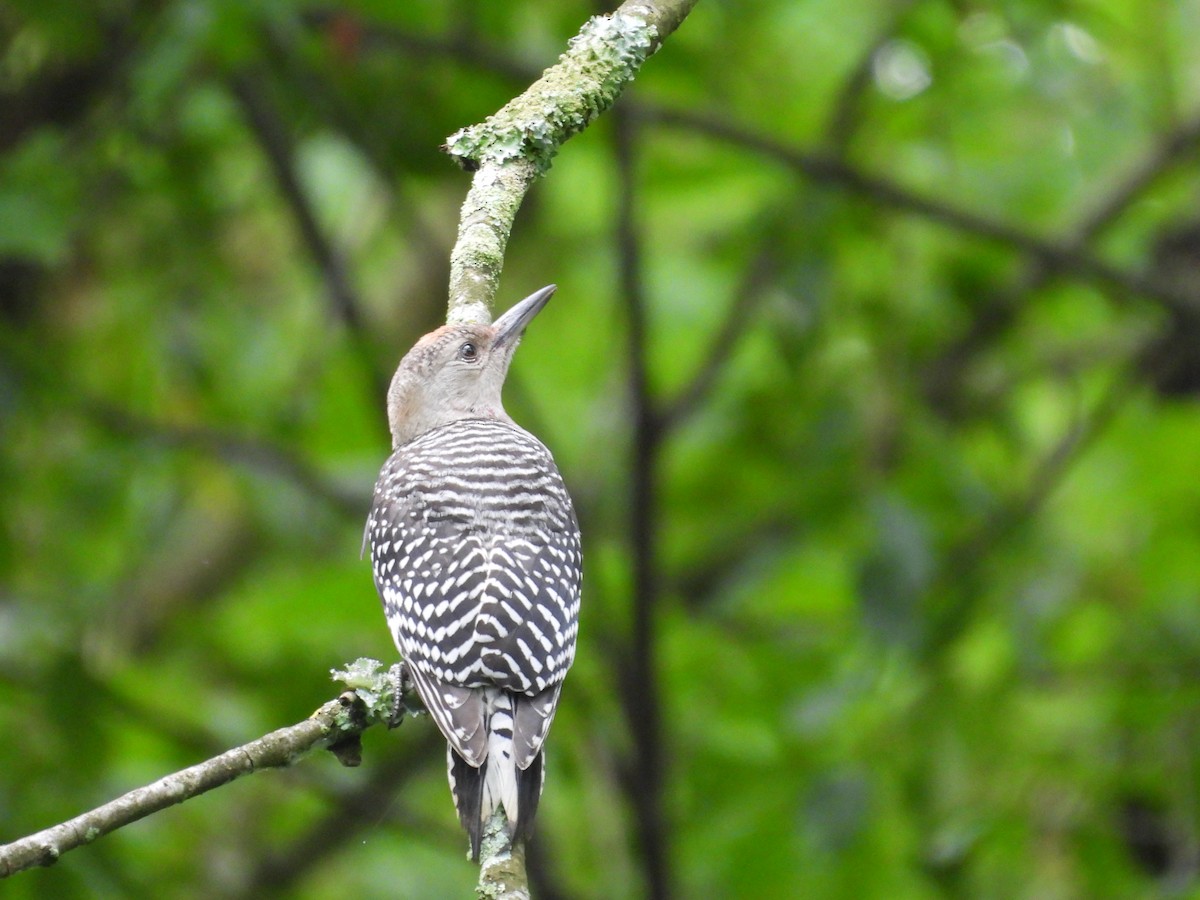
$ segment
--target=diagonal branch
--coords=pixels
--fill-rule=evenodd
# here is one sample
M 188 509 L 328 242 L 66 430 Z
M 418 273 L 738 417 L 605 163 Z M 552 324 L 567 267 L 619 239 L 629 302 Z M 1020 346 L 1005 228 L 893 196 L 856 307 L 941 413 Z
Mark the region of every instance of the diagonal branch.
M 1073 423 L 1037 464 L 1024 489 L 1010 497 L 970 534 L 958 542 L 948 553 L 928 592 L 932 596 L 946 591 L 949 596 L 947 605 L 934 620 L 924 651 L 926 657 L 931 658 L 960 635 L 967 623 L 980 592 L 977 588 L 979 570 L 991 551 L 1008 537 L 1022 524 L 1034 518 L 1069 474 L 1072 468 L 1095 443 L 1116 418 L 1139 382 L 1137 365 L 1129 365 L 1114 381 L 1089 415 Z
M 853 137 L 860 109 L 864 102 L 864 96 L 872 83 L 874 64 L 878 53 L 895 35 L 918 0 L 894 0 L 892 7 L 884 12 L 885 23 L 869 46 L 865 50 L 854 68 L 844 82 L 834 103 L 826 127 L 826 143 L 835 154 L 843 157 Z
M 1178 164 L 1195 155 L 1200 147 L 1200 114 L 1183 123 L 1160 140 L 1134 167 L 1117 188 L 1082 219 L 1076 230 L 1076 242 L 1082 244 L 1099 237 Z
M 403 228 L 403 241 L 414 259 L 420 261 L 418 283 L 409 293 L 412 302 L 421 304 L 414 312 L 414 318 L 432 322 L 442 304 L 436 297 L 446 280 L 448 261 L 444 259 L 444 242 L 424 205 L 413 201 L 411 182 L 371 120 L 367 120 L 339 95 L 327 72 L 314 67 L 313 58 L 298 44 L 296 32 L 277 23 L 262 28 L 263 45 L 271 67 L 279 72 L 279 77 L 294 87 L 312 110 L 356 147 L 376 175 L 379 188 L 389 200 L 389 219 Z M 343 12 L 312 15 L 302 17 L 316 27 L 337 28 L 337 21 L 350 14 Z M 413 44 L 396 38 L 394 47 L 404 56 L 411 55 Z M 368 36 L 376 35 L 383 26 L 373 26 Z M 384 42 L 373 37 L 370 42 L 377 45 Z
M 923 378 L 927 392 L 937 406 L 947 410 L 955 405 L 957 392 L 962 383 L 962 371 L 969 361 L 989 343 L 999 337 L 1017 317 L 1022 299 L 1046 284 L 1054 272 L 1035 261 L 1009 285 L 992 292 L 976 310 L 969 326 L 928 364 Z M 1115 190 L 1083 217 L 1074 230 L 1072 244 L 1081 248 L 1101 236 L 1120 219 L 1125 212 L 1176 165 L 1195 154 L 1200 146 L 1200 115 L 1170 133 L 1152 148 Z
M 930 596 L 948 590 L 950 601 L 932 627 L 925 653 L 930 658 L 960 635 L 980 594 L 977 588 L 979 571 L 988 554 L 1022 525 L 1035 517 L 1070 473 L 1071 469 L 1100 438 L 1121 412 L 1125 403 L 1134 397 L 1144 375 L 1153 376 L 1171 364 L 1171 359 L 1153 355 L 1160 332 L 1155 332 L 1141 339 L 1089 416 L 1073 423 L 1058 441 L 1037 464 L 1025 488 L 995 510 L 970 534 L 961 539 L 948 553 L 929 590 Z
M 115 432 L 176 448 L 195 448 L 207 451 L 227 463 L 246 466 L 289 482 L 345 517 L 359 519 L 370 504 L 370 494 L 346 491 L 305 459 L 283 448 L 261 439 L 235 434 L 208 426 L 166 423 L 147 419 L 103 401 L 91 401 L 84 405 L 85 412 L 105 427 Z
M 639 111 L 654 121 L 665 125 L 689 129 L 745 148 L 773 160 L 819 183 L 835 184 L 866 197 L 879 204 L 922 217 L 934 222 L 1010 248 L 1022 253 L 1052 273 L 1072 275 L 1122 295 L 1133 294 L 1155 300 L 1170 308 L 1188 307 L 1191 301 L 1184 292 L 1150 274 L 1131 272 L 1109 263 L 1080 247 L 1077 241 L 1059 241 L 1039 236 L 1020 227 L 960 208 L 904 187 L 890 180 L 870 174 L 826 154 L 805 152 L 764 135 L 712 116 L 644 104 Z
M 267 157 L 279 188 L 294 218 L 301 237 L 320 273 L 336 316 L 344 325 L 359 357 L 368 368 L 376 395 L 384 396 L 388 382 L 377 368 L 360 302 L 342 256 L 325 234 L 317 220 L 316 213 L 295 169 L 294 148 L 286 128 L 260 87 L 260 80 L 249 73 L 243 72 L 230 77 L 231 90 L 242 106 L 249 124 Z
M 331 748 L 346 765 L 357 765 L 356 750 L 358 737 L 365 728 L 384 717 L 380 707 L 364 701 L 364 695 L 348 690 L 336 699 L 325 704 L 304 721 L 275 731 L 256 740 L 132 791 L 87 813 L 0 847 L 0 878 L 26 869 L 54 864 L 62 854 L 145 817 L 261 769 L 288 767 L 313 749 Z M 373 700 L 384 699 L 381 689 Z
M 658 425 L 665 432 L 670 432 L 682 424 L 700 407 L 710 394 L 741 337 L 754 322 L 756 310 L 765 298 L 777 272 L 777 246 L 770 240 L 747 266 L 734 298 L 710 345 L 706 355 L 692 378 L 658 415 Z

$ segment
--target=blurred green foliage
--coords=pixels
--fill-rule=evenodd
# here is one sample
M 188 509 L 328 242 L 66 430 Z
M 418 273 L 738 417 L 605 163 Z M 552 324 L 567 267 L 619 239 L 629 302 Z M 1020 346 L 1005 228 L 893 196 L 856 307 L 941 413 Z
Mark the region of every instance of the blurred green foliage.
M 922 2 L 918 0 L 705 0 L 646 67 L 615 109 L 566 146 L 524 205 L 507 255 L 502 304 L 552 281 L 560 290 L 519 351 L 507 395 L 510 412 L 551 446 L 578 502 L 588 560 L 580 650 L 549 743 L 549 773 L 530 870 L 541 897 L 645 897 L 650 853 L 678 897 L 1108 897 L 1192 895 L 1200 890 L 1200 681 L 1200 170 L 1200 4 L 1193 0 Z M 395 659 L 359 543 L 372 484 L 388 448 L 381 387 L 407 346 L 442 319 L 450 248 L 467 180 L 437 149 L 449 134 L 490 114 L 550 64 L 595 7 L 583 3 L 174 0 L 11 0 L 0 9 L 0 798 L 0 841 L 16 838 L 308 714 L 336 692 L 327 671 L 360 656 Z M 366 734 L 364 768 L 346 771 L 325 753 L 283 773 L 260 774 L 146 820 L 3 884 L 4 897 L 466 896 L 474 883 L 430 722 Z M 630 389 L 640 345 L 646 388 Z

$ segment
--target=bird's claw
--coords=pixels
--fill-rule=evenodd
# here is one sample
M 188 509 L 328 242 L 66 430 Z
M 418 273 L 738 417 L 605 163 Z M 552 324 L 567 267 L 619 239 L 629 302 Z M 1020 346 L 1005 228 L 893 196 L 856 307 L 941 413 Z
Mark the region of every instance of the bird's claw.
M 405 716 L 409 711 L 404 698 L 407 693 L 412 690 L 413 686 L 410 674 L 406 663 L 402 661 L 393 665 L 389 670 L 388 675 L 391 681 L 393 700 L 392 708 L 387 721 L 389 729 L 397 727 L 402 723 Z

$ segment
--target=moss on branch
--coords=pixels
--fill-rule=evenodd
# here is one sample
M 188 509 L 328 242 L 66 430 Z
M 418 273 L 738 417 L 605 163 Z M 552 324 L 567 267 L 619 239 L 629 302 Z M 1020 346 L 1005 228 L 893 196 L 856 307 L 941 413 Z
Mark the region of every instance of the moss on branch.
M 537 174 L 545 173 L 562 143 L 585 128 L 594 118 L 609 108 L 635 75 L 656 44 L 657 28 L 642 18 L 617 11 L 613 15 L 592 17 L 569 43 L 568 49 L 536 83 L 483 122 L 455 132 L 445 144 L 446 151 L 470 172 L 489 162 L 501 164 L 522 158 L 533 164 Z

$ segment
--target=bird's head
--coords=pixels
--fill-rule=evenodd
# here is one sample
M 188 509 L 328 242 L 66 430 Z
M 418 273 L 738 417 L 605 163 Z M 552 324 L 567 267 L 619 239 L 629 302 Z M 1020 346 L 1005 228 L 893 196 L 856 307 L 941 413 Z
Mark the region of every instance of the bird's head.
M 527 325 L 546 304 L 557 287 L 551 284 L 517 303 L 491 325 L 471 324 L 443 326 L 421 338 L 402 360 L 392 380 L 388 394 L 388 414 L 394 449 L 434 428 L 471 417 L 508 419 L 501 402 L 501 392 L 514 351 Z

